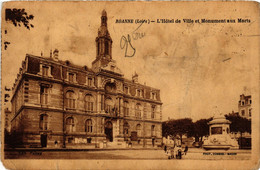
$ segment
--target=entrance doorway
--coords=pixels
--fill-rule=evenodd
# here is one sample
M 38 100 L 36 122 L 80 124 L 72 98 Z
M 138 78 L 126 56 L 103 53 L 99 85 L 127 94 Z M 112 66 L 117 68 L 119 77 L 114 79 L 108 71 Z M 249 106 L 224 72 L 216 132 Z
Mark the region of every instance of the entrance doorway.
M 106 122 L 105 126 L 105 130 L 106 138 L 109 142 L 113 142 L 113 124 L 109 121 L 107 122 Z
M 41 134 L 41 146 L 43 147 L 47 147 L 47 134 Z

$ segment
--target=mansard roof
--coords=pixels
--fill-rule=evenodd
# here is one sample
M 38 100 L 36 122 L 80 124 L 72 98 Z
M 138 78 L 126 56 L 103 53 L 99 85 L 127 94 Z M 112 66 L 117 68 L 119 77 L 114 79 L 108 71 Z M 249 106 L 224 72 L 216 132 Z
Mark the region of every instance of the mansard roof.
M 86 66 L 82 66 L 74 64 L 71 61 L 67 60 L 64 61 L 62 60 L 55 61 L 53 58 L 49 57 L 39 56 L 28 54 L 26 54 L 26 57 L 33 59 L 37 59 L 30 62 L 36 63 L 32 65 L 35 66 L 36 66 L 39 61 L 43 61 L 55 64 L 61 65 L 67 67 L 71 69 L 75 69 L 80 72 L 86 72 L 94 74 L 96 73 L 90 68 L 85 65 Z M 155 88 L 145 85 L 138 83 L 134 83 L 132 80 L 124 78 L 123 79 L 125 83 L 130 85 L 131 86 L 138 86 L 140 88 L 150 89 L 152 91 L 159 91 L 159 89 Z M 104 74 L 109 73 L 107 74 L 112 73 L 112 71 L 102 70 L 96 74 L 100 74 L 102 73 Z

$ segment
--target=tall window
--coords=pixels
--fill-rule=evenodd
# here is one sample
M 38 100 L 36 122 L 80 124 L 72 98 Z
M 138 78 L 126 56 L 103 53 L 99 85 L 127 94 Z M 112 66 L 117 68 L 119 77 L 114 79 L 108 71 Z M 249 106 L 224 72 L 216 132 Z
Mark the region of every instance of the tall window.
M 151 136 L 155 136 L 155 125 L 152 125 L 151 128 Z
M 48 128 L 48 115 L 44 114 L 43 114 L 41 115 L 40 116 L 40 124 L 39 125 L 41 130 L 47 130 Z
M 155 114 L 156 106 L 152 105 L 151 108 L 151 118 L 154 119 L 155 118 Z
M 139 137 L 141 136 L 141 125 L 139 124 L 137 124 L 136 129 L 138 138 Z
M 243 116 L 245 116 L 245 110 L 241 110 L 242 117 Z
M 97 50 L 99 51 L 97 52 L 99 56 L 100 52 L 100 44 L 99 41 L 97 47 L 99 48 Z
M 44 86 L 40 86 L 40 103 L 43 104 L 47 104 L 48 102 L 48 88 Z
M 85 132 L 92 133 L 93 132 L 93 128 L 92 121 L 93 120 L 89 119 L 87 121 L 86 119 L 85 126 Z
M 249 117 L 253 116 L 252 115 L 251 110 L 253 109 L 249 109 Z
M 42 66 L 42 75 L 44 76 L 48 76 L 48 73 L 49 69 L 48 71 L 49 67 L 47 66 Z
M 136 106 L 136 116 L 137 118 L 141 118 L 141 104 L 137 103 Z
M 108 41 L 105 41 L 105 54 L 108 55 L 109 55 L 109 46 Z
M 68 91 L 66 94 L 66 98 L 67 106 L 68 108 L 75 109 L 75 102 L 76 98 L 75 100 L 75 95 L 73 91 Z
M 105 112 L 108 113 L 112 113 L 113 106 L 113 102 L 111 98 L 106 98 L 105 103 Z
M 126 101 L 124 101 L 123 106 L 123 110 L 124 116 L 129 116 L 129 103 Z
M 104 129 L 104 119 L 102 117 L 101 119 L 100 132 L 103 133 Z
M 92 95 L 88 94 L 85 96 L 85 110 L 89 112 L 93 112 L 94 108 L 93 110 L 94 102 Z
M 66 119 L 66 132 L 71 132 L 75 131 L 75 125 L 74 118 L 72 117 L 70 117 Z

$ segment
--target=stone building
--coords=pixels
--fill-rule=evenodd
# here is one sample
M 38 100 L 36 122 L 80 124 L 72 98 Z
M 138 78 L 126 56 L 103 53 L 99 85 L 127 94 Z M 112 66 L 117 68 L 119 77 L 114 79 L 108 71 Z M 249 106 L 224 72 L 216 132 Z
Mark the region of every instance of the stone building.
M 252 105 L 251 95 L 245 96 L 243 93 L 241 96 L 240 94 L 240 99 L 238 103 L 238 111 L 240 116 L 248 119 L 251 119 L 252 115 L 252 110 L 251 103 Z
M 92 63 L 92 67 L 74 65 L 69 61 L 60 61 L 58 50 L 53 51 L 49 57 L 31 55 L 27 54 L 23 62 L 13 88 L 13 95 L 11 100 L 13 117 L 11 121 L 12 129 L 12 133 L 17 135 L 17 140 L 20 145 L 27 147 L 64 147 L 69 148 L 112 147 L 155 147 L 161 145 L 162 139 L 162 103 L 160 97 L 160 90 L 138 83 L 138 75 L 134 74 L 131 80 L 125 79 L 122 73 L 112 58 L 112 39 L 107 28 L 107 16 L 106 11 L 102 11 L 101 23 L 96 40 L 96 58 Z
M 7 108 L 4 109 L 5 122 L 5 126 L 4 126 L 6 131 L 9 132 L 11 131 L 11 127 L 10 122 L 11 111 Z

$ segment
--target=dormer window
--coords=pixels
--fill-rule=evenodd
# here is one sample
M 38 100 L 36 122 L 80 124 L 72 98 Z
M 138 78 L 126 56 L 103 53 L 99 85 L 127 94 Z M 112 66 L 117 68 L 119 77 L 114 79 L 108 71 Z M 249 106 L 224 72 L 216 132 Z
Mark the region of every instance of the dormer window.
M 155 100 L 156 95 L 153 91 L 152 95 L 152 99 Z
M 48 76 L 48 71 L 49 67 L 47 66 L 42 66 L 42 75 L 44 76 Z
M 70 72 L 68 72 L 67 75 L 67 81 L 72 82 L 74 82 L 75 84 L 76 80 L 76 73 Z
M 141 93 L 140 90 L 137 90 L 137 95 L 139 98 Z
M 88 86 L 92 86 L 93 78 L 89 77 L 88 80 Z
M 126 86 L 124 86 L 124 93 L 127 94 L 128 94 L 128 87 Z
M 116 66 L 111 65 L 111 71 L 114 71 L 115 67 Z
M 141 97 L 144 97 L 144 90 L 141 90 Z
M 40 67 L 40 72 L 38 74 L 45 77 L 52 77 L 51 74 L 51 67 L 49 65 L 45 64 L 42 64 L 41 62 Z
M 72 82 L 73 82 L 74 73 L 73 75 L 73 73 L 69 73 L 69 81 Z

